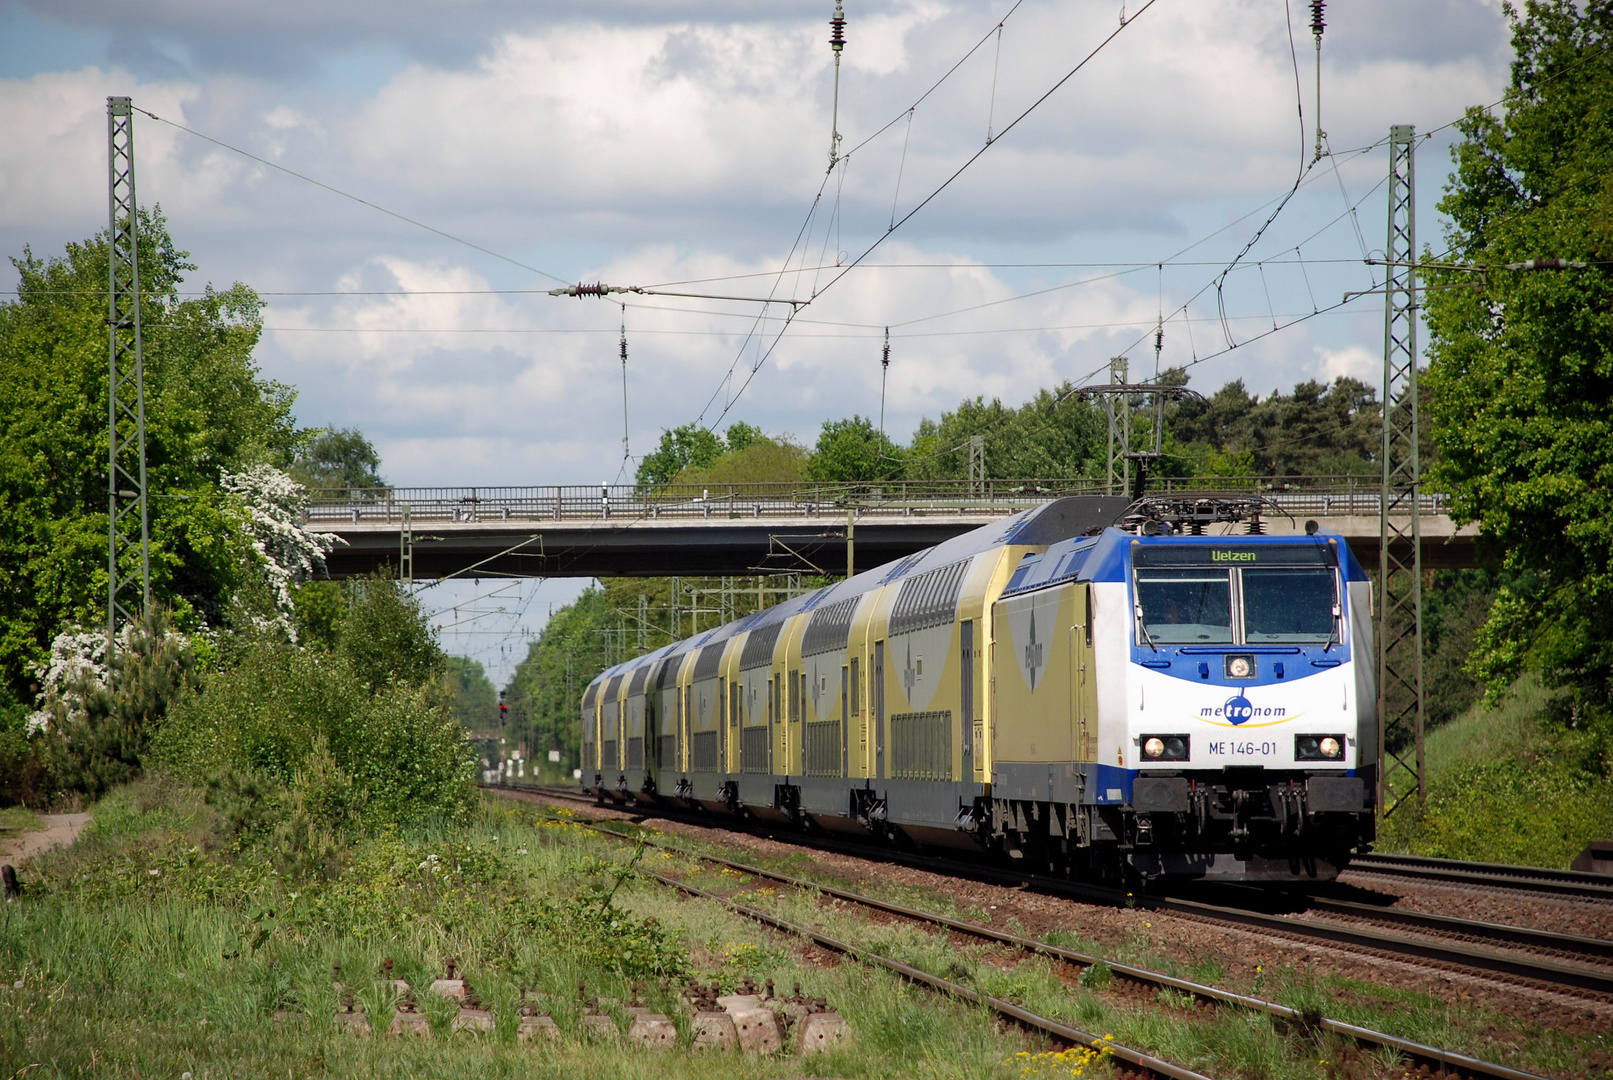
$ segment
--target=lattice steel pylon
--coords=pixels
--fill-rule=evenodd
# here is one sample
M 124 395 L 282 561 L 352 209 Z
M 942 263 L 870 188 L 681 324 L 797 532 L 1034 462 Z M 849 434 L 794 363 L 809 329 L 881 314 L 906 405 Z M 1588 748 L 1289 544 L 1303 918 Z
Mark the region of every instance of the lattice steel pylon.
M 114 648 L 120 626 L 137 622 L 150 607 L 149 529 L 147 504 L 139 236 L 135 181 L 132 111 L 130 97 L 107 98 L 109 186 L 109 394 L 109 526 L 107 624 L 109 657 Z M 138 608 L 132 594 L 138 589 Z
M 1410 124 L 1391 126 L 1386 258 L 1382 473 L 1377 621 L 1379 758 L 1378 769 L 1378 808 L 1385 818 L 1410 796 L 1422 797 L 1424 785 L 1424 693 L 1422 643 L 1422 571 L 1419 504 L 1420 488 L 1416 263 L 1414 154 L 1415 134 Z
M 1131 437 L 1131 399 L 1127 396 L 1119 396 L 1111 393 L 1103 395 L 1108 432 L 1106 475 L 1106 494 L 1127 494 L 1131 489 L 1131 462 L 1129 456 Z M 1128 358 L 1119 355 L 1109 361 L 1111 386 L 1117 386 L 1128 383 L 1129 367 Z

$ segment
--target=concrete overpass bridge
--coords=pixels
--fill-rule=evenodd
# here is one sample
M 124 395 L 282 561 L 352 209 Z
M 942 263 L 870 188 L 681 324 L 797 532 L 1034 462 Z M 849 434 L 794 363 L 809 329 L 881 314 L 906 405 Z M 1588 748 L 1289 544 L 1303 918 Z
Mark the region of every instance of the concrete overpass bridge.
M 1106 494 L 1101 480 L 862 483 L 858 484 L 742 484 L 699 487 L 628 485 L 363 489 L 311 492 L 308 523 L 342 539 L 326 560 L 331 577 L 343 578 L 401 566 L 411 578 L 539 576 L 738 576 L 803 572 L 835 576 L 890 561 L 1059 496 L 1091 495 L 1094 521 L 1115 521 L 1131 500 Z M 1379 542 L 1379 485 L 1372 478 L 1164 478 L 1150 484 L 1150 495 L 1264 500 L 1260 526 L 1268 535 L 1303 534 L 1308 520 L 1343 535 L 1364 566 L 1377 567 Z M 1477 566 L 1476 527 L 1455 525 L 1442 495 L 1424 495 L 1418 507 L 1426 568 Z M 1206 532 L 1244 531 L 1245 525 L 1211 525 Z

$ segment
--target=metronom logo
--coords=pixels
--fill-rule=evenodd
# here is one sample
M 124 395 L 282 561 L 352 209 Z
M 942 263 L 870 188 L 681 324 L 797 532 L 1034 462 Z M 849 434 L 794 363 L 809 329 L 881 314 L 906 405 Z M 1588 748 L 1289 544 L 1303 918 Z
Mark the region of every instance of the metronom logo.
M 1222 706 L 1201 708 L 1200 717 L 1224 719 L 1236 726 L 1257 718 L 1284 718 L 1287 713 L 1286 707 L 1255 707 L 1245 696 L 1239 695 L 1230 699 Z

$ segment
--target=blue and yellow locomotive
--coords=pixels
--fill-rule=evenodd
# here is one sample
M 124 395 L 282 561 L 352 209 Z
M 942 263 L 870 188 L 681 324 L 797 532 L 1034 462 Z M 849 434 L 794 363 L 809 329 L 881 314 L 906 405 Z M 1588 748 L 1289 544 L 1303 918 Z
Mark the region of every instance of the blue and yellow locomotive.
M 1278 881 L 1333 876 L 1373 834 L 1377 733 L 1369 581 L 1341 538 L 1331 535 L 1156 535 L 1104 526 L 1104 504 L 1070 497 L 1049 503 L 614 667 L 591 682 L 583 698 L 583 769 L 595 788 L 615 799 L 695 804 L 711 812 L 887 838 L 902 844 L 987 847 L 1030 866 L 1103 879 L 1128 875 Z

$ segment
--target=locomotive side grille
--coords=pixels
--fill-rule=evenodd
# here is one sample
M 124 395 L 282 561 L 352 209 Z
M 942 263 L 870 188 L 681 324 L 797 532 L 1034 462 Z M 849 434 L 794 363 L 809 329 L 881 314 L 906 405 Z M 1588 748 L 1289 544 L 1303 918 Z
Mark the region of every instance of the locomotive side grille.
M 679 764 L 676 759 L 676 735 L 664 735 L 659 737 L 659 761 L 662 769 L 673 772 L 681 771 Z
M 892 737 L 891 760 L 891 777 L 896 779 L 937 780 L 951 780 L 951 739 L 952 714 L 949 710 L 891 714 L 890 720 Z
M 840 725 L 838 721 L 816 721 L 805 724 L 804 774 L 810 776 L 840 776 Z
M 627 746 L 627 752 L 626 769 L 642 769 L 644 765 L 644 740 L 641 736 L 628 739 Z
M 718 767 L 718 732 L 714 731 L 694 733 L 691 739 L 691 770 L 696 771 L 715 772 Z
M 618 744 L 617 739 L 607 739 L 602 742 L 602 748 L 601 769 L 615 769 L 619 767 Z
M 742 728 L 740 749 L 741 757 L 741 771 L 748 773 L 764 773 L 770 772 L 768 758 L 768 736 L 769 730 L 765 725 Z

